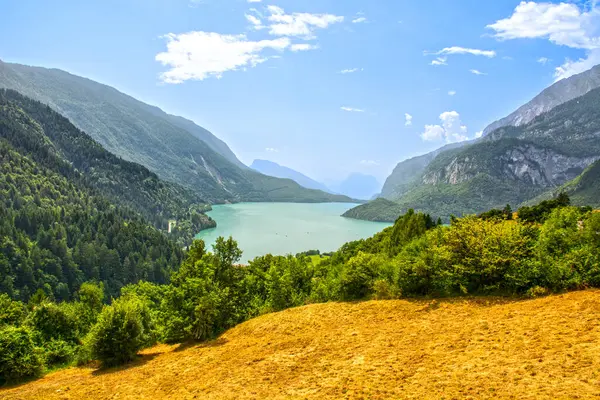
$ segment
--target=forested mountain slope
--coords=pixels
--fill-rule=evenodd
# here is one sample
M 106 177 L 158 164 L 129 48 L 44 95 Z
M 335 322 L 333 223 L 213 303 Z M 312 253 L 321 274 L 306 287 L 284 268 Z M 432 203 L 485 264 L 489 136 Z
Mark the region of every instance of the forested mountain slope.
M 86 186 L 98 189 L 115 204 L 128 207 L 138 212 L 157 228 L 167 230 L 169 219 L 175 219 L 182 223 L 194 214 L 193 234 L 205 227 L 214 227 L 214 222 L 200 212 L 208 207 L 196 193 L 173 183 L 163 181 L 145 167 L 122 159 L 107 151 L 89 136 L 72 125 L 69 120 L 55 112 L 51 108 L 36 101 L 27 98 L 14 91 L 0 89 L 0 137 L 6 140 L 22 154 L 29 156 L 39 164 L 63 175 L 71 180 L 77 180 Z M 189 236 L 186 241 L 192 240 Z
M 123 285 L 143 279 L 158 282 L 166 282 L 172 269 L 178 266 L 183 256 L 181 247 L 144 221 L 134 211 L 115 206 L 76 179 L 67 179 L 66 174 L 61 174 L 43 166 L 18 152 L 4 139 L 0 139 L 0 290 L 12 297 L 26 301 L 40 288 L 46 295 L 59 300 L 69 300 L 83 282 L 93 280 L 103 282 L 108 293 L 115 297 Z M 68 168 L 68 164 L 64 163 L 59 168 Z
M 350 199 L 316 191 L 308 191 L 292 181 L 274 179 L 250 170 L 241 164 L 226 145 L 207 131 L 184 119 L 167 114 L 157 108 L 143 103 L 108 86 L 55 69 L 48 69 L 0 62 L 0 87 L 12 89 L 50 106 L 92 137 L 109 151 L 127 160 L 141 164 L 164 179 L 177 183 L 197 192 L 204 199 L 210 202 L 245 201 L 350 201 Z

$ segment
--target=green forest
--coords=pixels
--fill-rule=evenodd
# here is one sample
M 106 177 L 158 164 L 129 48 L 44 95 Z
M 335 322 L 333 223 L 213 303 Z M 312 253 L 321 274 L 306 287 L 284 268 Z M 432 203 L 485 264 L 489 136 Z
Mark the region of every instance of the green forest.
M 256 258 L 247 265 L 239 265 L 242 253 L 234 239 L 219 238 L 211 250 L 201 241 L 195 241 L 184 256 L 181 263 L 162 279 L 151 282 L 147 279 L 122 287 L 119 294 L 111 293 L 97 276 L 84 275 L 89 281 L 79 285 L 68 302 L 39 291 L 26 302 L 5 294 L 0 297 L 0 376 L 5 383 L 40 375 L 46 370 L 74 363 L 85 364 L 97 359 L 105 367 L 122 364 L 135 359 L 138 351 L 157 342 L 174 343 L 214 338 L 227 329 L 256 316 L 310 303 L 379 299 L 483 295 L 533 297 L 559 292 L 600 286 L 600 214 L 587 207 L 571 206 L 569 196 L 562 195 L 534 206 L 521 208 L 514 214 L 509 206 L 481 214 L 452 219 L 448 226 L 429 216 L 412 210 L 397 219 L 394 225 L 368 239 L 348 243 L 316 264 L 305 254 L 282 256 L 267 255 Z M 175 251 L 168 261 L 174 263 L 182 254 Z M 55 236 L 49 243 L 61 243 Z M 44 248 L 41 252 L 49 254 L 53 251 Z

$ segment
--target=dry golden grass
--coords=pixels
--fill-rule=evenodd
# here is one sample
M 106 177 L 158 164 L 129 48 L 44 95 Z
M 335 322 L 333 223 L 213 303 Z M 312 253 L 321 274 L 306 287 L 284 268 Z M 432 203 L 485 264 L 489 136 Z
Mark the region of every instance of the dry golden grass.
M 90 368 L 74 368 L 57 372 L 30 383 L 0 391 L 0 399 L 278 399 L 290 398 L 303 399 L 373 399 L 434 398 L 438 399 L 491 398 L 535 399 L 542 398 L 596 398 L 600 396 L 600 291 L 593 290 L 519 302 L 485 299 L 438 301 L 376 301 L 357 303 L 311 305 L 257 318 L 228 331 L 217 341 L 188 347 L 160 346 L 146 351 L 140 361 L 123 368 L 101 371 Z

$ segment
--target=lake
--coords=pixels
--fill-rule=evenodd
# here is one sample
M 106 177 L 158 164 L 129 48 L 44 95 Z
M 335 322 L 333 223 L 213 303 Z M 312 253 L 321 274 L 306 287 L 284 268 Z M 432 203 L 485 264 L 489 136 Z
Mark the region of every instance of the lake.
M 219 236 L 227 237 L 232 236 L 238 243 L 243 252 L 242 263 L 268 253 L 278 255 L 295 254 L 304 251 L 316 249 L 326 252 L 337 250 L 347 242 L 369 237 L 392 224 L 356 220 L 340 217 L 344 212 L 357 205 L 344 203 L 320 203 L 316 204 L 294 203 L 241 203 L 229 205 L 217 205 L 207 214 L 218 222 L 216 228 L 202 231 L 196 237 L 203 239 L 209 248 Z

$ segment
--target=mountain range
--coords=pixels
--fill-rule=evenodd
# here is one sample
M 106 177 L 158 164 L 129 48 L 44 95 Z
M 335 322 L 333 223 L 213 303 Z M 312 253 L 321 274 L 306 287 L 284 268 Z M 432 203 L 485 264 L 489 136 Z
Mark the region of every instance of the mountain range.
M 186 119 L 167 114 L 158 108 L 141 102 L 113 88 L 60 70 L 0 62 L 0 88 L 12 89 L 32 99 L 42 102 L 70 120 L 76 127 L 88 134 L 107 150 L 124 159 L 141 164 L 165 180 L 176 183 L 193 191 L 208 202 L 213 203 L 248 201 L 282 201 L 315 202 L 329 201 L 344 202 L 351 200 L 347 197 L 304 188 L 292 180 L 276 178 L 261 174 L 247 167 L 238 160 L 228 146 L 209 132 Z
M 422 210 L 447 220 L 452 215 L 475 213 L 494 207 L 502 207 L 508 203 L 514 207 L 534 199 L 547 198 L 561 190 L 570 192 L 575 202 L 600 203 L 589 194 L 596 176 L 595 168 L 585 170 L 600 158 L 600 110 L 597 106 L 600 102 L 600 65 L 588 71 L 555 83 L 509 116 L 493 123 L 485 129 L 483 137 L 472 141 L 450 144 L 430 153 L 401 162 L 387 179 L 380 195 L 396 204 L 389 207 L 395 212 L 385 211 L 381 202 L 366 205 L 347 213 L 351 217 L 390 221 L 409 208 Z
M 290 179 L 294 181 L 305 188 L 319 190 L 326 192 L 332 192 L 325 185 L 293 169 L 283 166 L 271 161 L 258 159 L 253 161 L 250 167 L 251 168 L 265 175 L 286 179 Z

